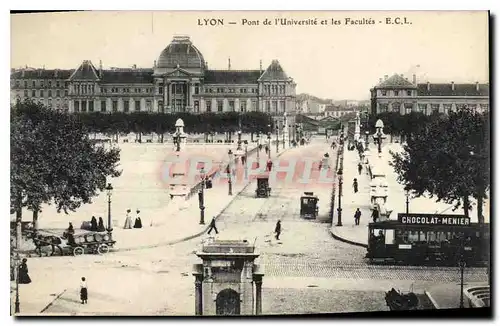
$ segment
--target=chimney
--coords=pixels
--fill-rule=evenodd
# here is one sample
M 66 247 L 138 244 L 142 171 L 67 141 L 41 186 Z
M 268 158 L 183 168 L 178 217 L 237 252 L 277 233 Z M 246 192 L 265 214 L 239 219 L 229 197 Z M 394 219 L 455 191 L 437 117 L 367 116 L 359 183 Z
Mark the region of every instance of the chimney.
M 102 78 L 102 60 L 100 60 L 99 63 L 99 77 Z
M 427 91 L 430 91 L 430 82 L 427 82 Z
M 229 56 L 228 61 L 228 70 L 232 69 L 231 68 L 231 61 Z
M 58 71 L 56 68 L 54 72 L 54 77 L 57 78 L 58 76 Z
M 137 65 L 135 63 L 133 66 L 132 64 L 132 69 L 137 69 Z
M 451 88 L 453 92 L 455 89 L 455 85 L 453 81 L 451 83 Z
M 25 76 L 25 71 L 23 68 L 22 73 L 21 75 L 23 79 Z
M 379 78 L 379 83 L 382 83 L 383 79 L 384 78 Z
M 414 85 L 416 86 L 417 85 L 416 74 L 413 74 L 412 79 Z
M 388 79 L 388 75 L 384 75 L 384 80 L 387 80 Z
M 260 71 L 262 74 L 262 60 L 260 60 Z
M 476 91 L 479 92 L 479 84 L 480 83 L 476 82 Z
M 209 62 L 205 61 L 205 68 L 209 69 L 208 68 L 208 63 Z
M 401 77 L 404 78 L 404 74 L 400 74 Z
M 154 64 L 153 68 L 156 68 L 157 62 L 158 61 L 154 60 Z

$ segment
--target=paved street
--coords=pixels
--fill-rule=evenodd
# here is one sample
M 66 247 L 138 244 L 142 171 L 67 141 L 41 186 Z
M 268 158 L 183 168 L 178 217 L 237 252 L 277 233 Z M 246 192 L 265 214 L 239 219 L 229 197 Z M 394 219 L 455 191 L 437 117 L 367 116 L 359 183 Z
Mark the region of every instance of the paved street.
M 393 287 L 406 291 L 412 289 L 419 294 L 433 285 L 447 286 L 451 292 L 458 291 L 459 273 L 458 268 L 409 267 L 393 266 L 369 266 L 364 261 L 365 249 L 334 240 L 329 233 L 329 224 L 303 220 L 299 216 L 299 199 L 304 190 L 314 191 L 320 198 L 320 215 L 327 214 L 331 188 L 315 183 L 301 189 L 278 178 L 271 186 L 272 193 L 270 198 L 255 198 L 255 181 L 244 189 L 221 215 L 217 225 L 219 232 L 218 239 L 247 239 L 255 242 L 261 255 L 257 262 L 264 266 L 265 275 L 263 286 L 263 313 L 276 313 L 341 312 L 386 310 L 383 293 Z M 191 274 L 192 264 L 199 262 L 194 253 L 208 236 L 204 236 L 173 245 L 111 253 L 101 256 L 30 258 L 29 263 L 33 284 L 22 285 L 21 306 L 24 312 L 38 313 L 61 292 L 66 291 L 44 312 L 50 314 L 111 314 L 192 315 L 194 311 L 194 279 Z M 283 154 L 282 160 L 310 156 L 319 158 L 328 148 L 323 139 L 317 139 L 308 147 L 291 149 Z M 81 305 L 78 300 L 78 284 L 81 276 L 87 277 L 89 286 L 89 305 Z M 485 281 L 486 277 L 484 269 L 465 269 L 465 282 Z M 277 219 L 282 221 L 282 234 L 278 242 L 272 235 Z M 23 305 L 23 298 L 32 298 L 39 303 Z M 146 298 L 143 293 L 156 294 Z

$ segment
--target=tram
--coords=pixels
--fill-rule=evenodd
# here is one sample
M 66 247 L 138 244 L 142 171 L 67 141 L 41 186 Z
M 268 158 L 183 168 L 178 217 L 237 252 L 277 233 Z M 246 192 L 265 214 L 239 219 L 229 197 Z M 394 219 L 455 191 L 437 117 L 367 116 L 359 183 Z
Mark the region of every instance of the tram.
M 462 259 L 469 266 L 482 266 L 488 259 L 488 250 L 484 250 L 485 246 L 490 240 L 489 224 L 470 223 L 470 218 L 458 215 L 428 214 L 398 214 L 398 220 L 391 220 L 369 223 L 368 228 L 368 244 L 366 257 L 371 263 L 380 262 L 402 263 L 413 265 L 451 265 L 456 266 Z

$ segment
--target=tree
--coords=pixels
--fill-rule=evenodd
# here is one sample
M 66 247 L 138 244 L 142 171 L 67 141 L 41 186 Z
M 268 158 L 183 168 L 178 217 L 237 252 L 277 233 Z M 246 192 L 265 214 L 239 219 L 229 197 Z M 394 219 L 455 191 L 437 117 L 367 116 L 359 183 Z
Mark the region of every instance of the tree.
M 58 211 L 64 210 L 65 213 L 76 210 L 82 204 L 91 202 L 92 198 L 105 188 L 107 177 L 117 177 L 122 173 L 115 168 L 120 158 L 119 149 L 107 149 L 95 145 L 88 137 L 88 129 L 84 127 L 78 116 L 52 110 L 30 101 L 19 102 L 11 108 L 11 210 L 15 211 L 19 232 L 22 218 L 22 208 L 26 207 L 33 211 L 35 220 L 42 204 L 55 204 Z
M 455 205 L 454 209 L 463 207 L 465 216 L 469 216 L 470 204 L 469 199 L 471 195 L 478 201 L 478 223 L 485 223 L 482 214 L 482 203 L 490 186 L 489 147 L 489 114 L 475 112 L 464 108 L 447 116 L 437 115 L 431 122 L 416 126 L 412 126 L 412 131 L 407 138 L 407 143 L 404 147 L 404 152 L 397 154 L 392 153 L 393 157 L 393 165 L 398 175 L 398 181 L 403 183 L 418 196 L 428 193 L 432 196 L 436 196 L 438 201 L 442 201 Z

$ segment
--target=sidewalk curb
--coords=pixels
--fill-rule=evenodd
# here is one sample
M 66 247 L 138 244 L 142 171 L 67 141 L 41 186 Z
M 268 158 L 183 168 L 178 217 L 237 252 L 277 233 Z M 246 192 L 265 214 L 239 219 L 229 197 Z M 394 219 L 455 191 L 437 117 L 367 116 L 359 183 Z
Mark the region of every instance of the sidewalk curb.
M 431 302 L 435 309 L 440 309 L 439 305 L 437 303 L 431 295 L 427 290 L 424 290 L 424 293 Z
M 51 307 L 55 301 L 59 299 L 59 297 L 60 297 L 68 290 L 66 289 L 65 289 L 60 293 L 46 306 L 40 311 L 40 313 L 44 313 L 47 309 Z
M 332 228 L 329 229 L 330 233 L 334 239 L 348 244 L 365 248 L 368 248 L 368 245 L 366 244 L 359 243 L 354 241 L 348 240 L 337 235 L 332 231 Z
M 173 240 L 166 242 L 149 245 L 141 247 L 127 248 L 112 250 L 109 252 L 123 252 L 155 248 L 163 246 L 168 246 L 176 244 L 190 240 L 201 236 L 207 232 L 211 225 L 208 225 L 201 231 L 195 234 L 184 237 L 180 239 Z M 229 206 L 236 198 L 240 194 L 254 181 L 250 181 L 239 191 L 234 195 L 233 195 L 231 200 L 215 215 L 216 221 L 219 217 Z M 283 154 L 293 147 L 289 147 L 277 155 L 277 158 Z

